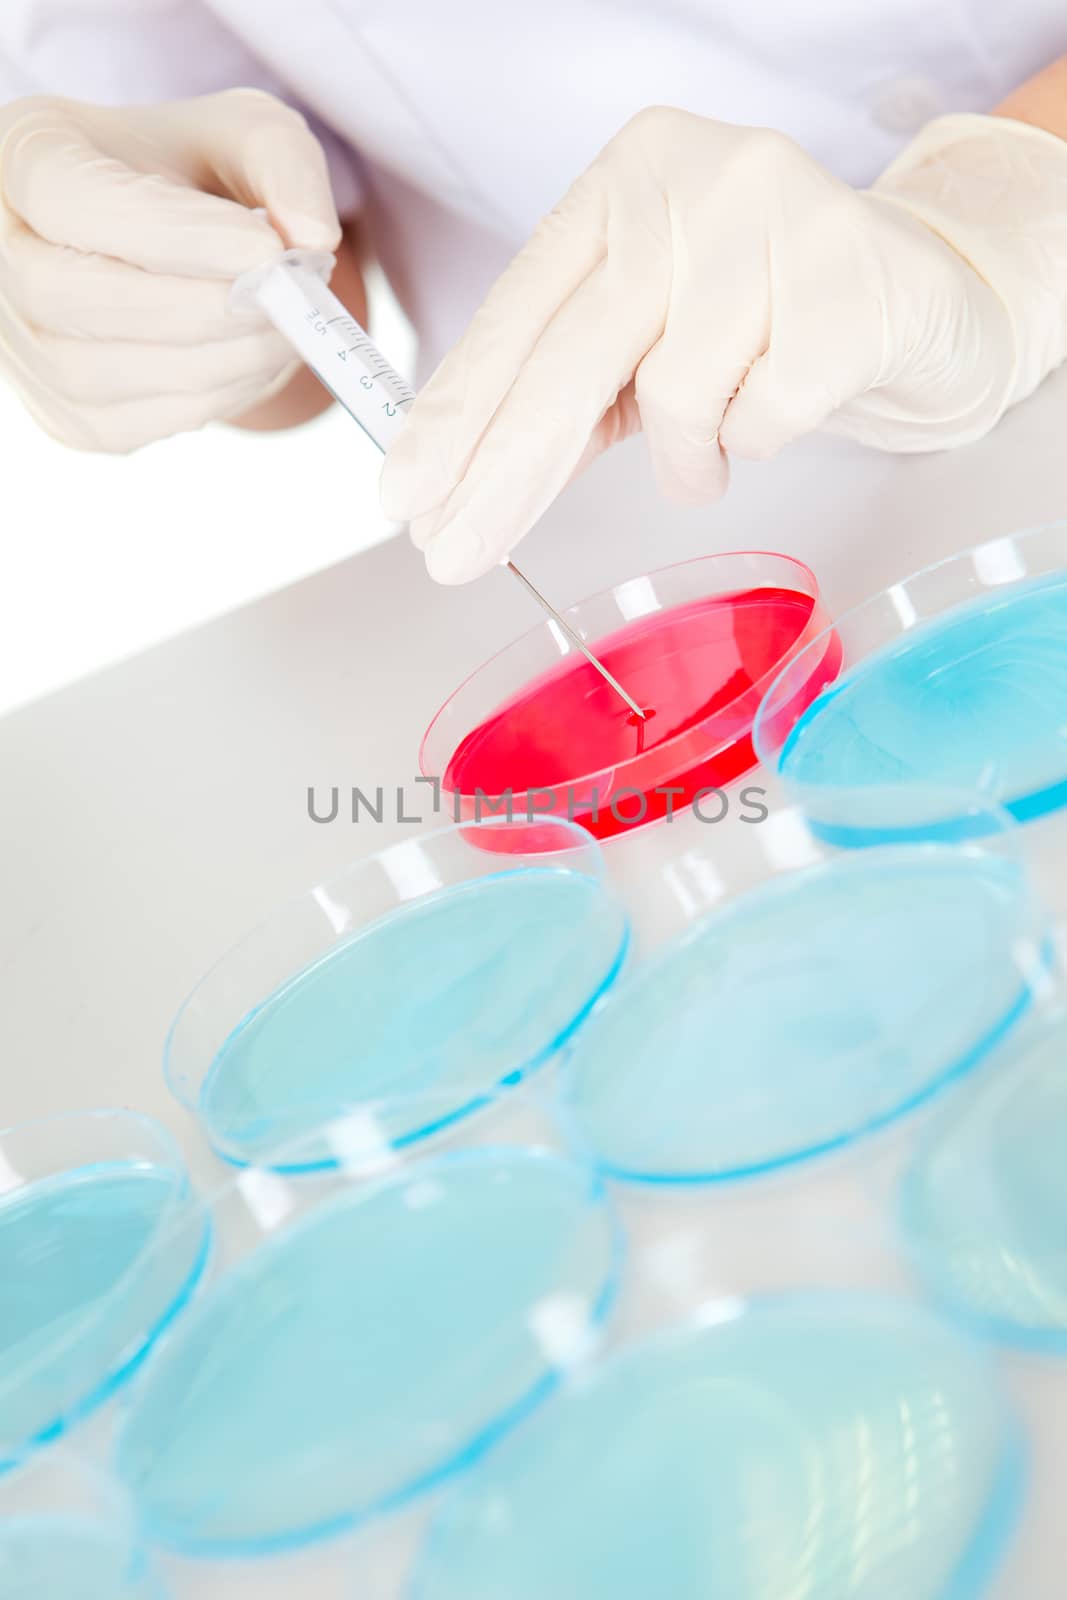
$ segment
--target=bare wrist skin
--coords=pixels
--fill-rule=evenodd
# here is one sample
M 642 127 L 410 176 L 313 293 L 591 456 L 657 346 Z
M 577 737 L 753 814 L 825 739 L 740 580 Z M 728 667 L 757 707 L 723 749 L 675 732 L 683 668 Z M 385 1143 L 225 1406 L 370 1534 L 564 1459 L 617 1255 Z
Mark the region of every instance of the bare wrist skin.
M 1067 55 L 1056 61 L 1013 91 L 995 110 L 994 114 L 1031 124 L 1067 140 Z

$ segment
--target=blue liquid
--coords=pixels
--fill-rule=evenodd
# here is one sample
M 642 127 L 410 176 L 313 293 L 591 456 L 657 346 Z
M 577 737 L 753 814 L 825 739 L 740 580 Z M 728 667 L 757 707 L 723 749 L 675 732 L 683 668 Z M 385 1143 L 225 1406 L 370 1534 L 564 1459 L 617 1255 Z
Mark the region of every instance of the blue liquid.
M 531 1427 L 484 1460 L 446 1503 L 431 1529 L 412 1589 L 412 1600 L 778 1600 L 977 1600 L 1011 1523 L 1020 1467 L 1017 1441 L 993 1368 L 980 1351 L 904 1303 L 830 1294 L 768 1302 L 719 1327 L 668 1332 L 624 1351 L 542 1413 Z
M 169 1546 L 204 1552 L 262 1552 L 330 1532 L 405 1498 L 470 1458 L 546 1394 L 553 1380 L 552 1326 L 581 1341 L 604 1313 L 616 1267 L 617 1239 L 603 1193 L 586 1170 L 534 1152 L 480 1150 L 422 1163 L 393 1181 L 334 1198 L 240 1264 L 184 1319 L 148 1371 L 120 1439 L 119 1465 L 149 1536 Z
M 0 1594 L 7 1600 L 162 1600 L 161 1591 L 152 1583 L 138 1554 L 132 1553 L 126 1540 L 87 1519 L 35 1516 L 6 1522 L 0 1530 Z
M 0 1203 L 0 1465 L 24 1444 L 51 1436 L 102 1398 L 126 1375 L 190 1292 L 204 1260 L 204 1223 L 194 1210 L 183 1174 L 163 1168 L 132 1163 L 101 1163 L 24 1187 Z
M 1067 1029 L 1061 1026 L 1032 1043 L 1022 1058 L 1003 1063 L 921 1149 L 902 1189 L 901 1218 L 907 1243 L 930 1288 L 950 1307 L 1004 1340 L 1067 1355 Z
M 851 670 L 814 702 L 793 730 L 779 757 L 779 769 L 790 784 L 805 791 L 805 805 L 818 817 L 819 792 L 914 784 L 983 794 L 1024 821 L 1067 803 L 1067 577 L 1064 573 L 997 592 L 993 598 L 965 604 L 916 629 Z
M 502 872 L 428 897 L 374 923 L 293 978 L 244 1019 L 219 1052 L 202 1087 L 201 1107 L 212 1141 L 220 1152 L 238 1160 L 263 1159 L 347 1107 L 372 1106 L 381 1132 L 389 1143 L 404 1144 L 446 1124 L 484 1102 L 499 1086 L 538 1066 L 565 1038 L 617 973 L 625 950 L 626 928 L 622 909 L 601 883 L 576 872 L 541 868 Z M 329 1153 L 320 1147 L 294 1165 L 323 1163 Z
M 1030 995 L 1016 964 L 1016 945 L 1030 934 L 1031 905 L 1023 875 L 1016 865 L 977 851 L 930 845 L 862 853 L 775 880 L 701 922 L 636 972 L 588 1023 L 563 1070 L 562 1108 L 575 1137 L 611 1175 L 654 1181 L 697 1181 L 744 1176 L 824 1151 L 889 1120 L 977 1061 L 1022 1013 Z

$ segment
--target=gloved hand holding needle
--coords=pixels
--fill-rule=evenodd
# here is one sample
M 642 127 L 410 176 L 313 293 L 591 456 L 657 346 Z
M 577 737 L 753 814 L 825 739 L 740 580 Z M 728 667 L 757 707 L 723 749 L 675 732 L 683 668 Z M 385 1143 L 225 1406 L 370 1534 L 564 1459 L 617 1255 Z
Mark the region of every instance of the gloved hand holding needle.
M 142 9 L 131 0 L 26 0 L 0 11 L 0 83 L 30 83 L 42 92 L 0 105 L 0 369 L 47 432 L 77 448 L 122 452 L 216 420 L 280 427 L 316 412 L 327 400 L 267 321 L 233 314 L 234 280 L 294 247 L 338 254 L 332 287 L 357 320 L 364 314 L 362 283 L 349 229 L 364 228 L 427 351 L 455 346 L 423 389 L 383 468 L 383 507 L 410 528 L 434 579 L 453 584 L 476 578 L 510 553 L 583 462 L 640 427 L 665 494 L 708 504 L 726 489 L 730 457 L 765 459 L 822 426 L 880 449 L 924 452 L 977 441 L 1065 359 L 1067 333 L 1067 22 L 1046 0 L 1021 0 L 1013 14 L 1014 54 L 983 36 L 994 9 L 974 0 L 934 0 L 918 32 L 907 0 L 783 10 L 781 50 L 747 0 L 694 0 L 668 25 L 650 8 L 598 7 L 596 27 L 583 32 L 583 0 L 545 0 L 551 13 L 523 31 L 523 66 L 489 128 L 472 84 L 502 84 L 516 58 L 517 16 L 509 7 L 448 16 L 423 0 L 367 18 L 351 0 L 307 0 L 298 25 L 280 8 L 191 0 Z M 952 103 L 995 112 L 921 115 L 900 138 L 864 109 L 854 83 L 879 80 L 891 39 L 893 59 L 929 100 L 934 66 L 943 70 Z M 586 169 L 515 254 L 536 216 L 585 164 Z M 692 108 L 639 110 L 668 88 Z M 469 36 L 479 47 L 469 61 L 448 51 Z M 616 53 L 600 61 L 605 15 Z M 788 52 L 793 10 L 804 49 Z M 615 135 L 621 106 L 638 112 Z M 960 49 L 962 14 L 974 36 Z
M 729 458 L 769 459 L 791 441 L 821 425 L 883 450 L 924 452 L 976 441 L 1062 361 L 1067 350 L 1067 142 L 1043 129 L 1001 117 L 952 116 L 931 123 L 868 192 L 857 192 L 824 171 L 789 139 L 764 130 L 733 127 L 675 110 L 655 109 L 636 116 L 582 175 L 493 288 L 462 339 L 423 390 L 383 469 L 383 502 L 389 515 L 407 521 L 435 579 L 452 584 L 479 577 L 512 550 L 580 466 L 614 442 L 642 427 L 662 491 L 680 500 L 714 501 L 727 487 Z

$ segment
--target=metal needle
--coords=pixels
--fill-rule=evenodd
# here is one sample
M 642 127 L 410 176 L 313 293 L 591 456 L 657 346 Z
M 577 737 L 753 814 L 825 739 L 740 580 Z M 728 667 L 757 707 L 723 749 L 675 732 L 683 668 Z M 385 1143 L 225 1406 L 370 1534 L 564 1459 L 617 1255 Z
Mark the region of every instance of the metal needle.
M 646 713 L 631 697 L 607 668 L 591 651 L 577 633 L 551 605 L 517 566 L 509 559 L 505 564 L 551 619 L 555 622 L 565 635 L 641 721 L 646 720 Z

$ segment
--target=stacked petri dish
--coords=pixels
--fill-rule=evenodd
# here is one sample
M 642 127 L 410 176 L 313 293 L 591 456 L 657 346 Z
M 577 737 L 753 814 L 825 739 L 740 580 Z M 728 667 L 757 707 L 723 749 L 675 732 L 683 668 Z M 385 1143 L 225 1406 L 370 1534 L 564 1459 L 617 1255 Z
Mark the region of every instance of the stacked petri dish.
M 1032 1020 L 957 1102 L 929 1126 L 912 1154 L 897 1193 L 897 1220 L 904 1245 L 932 1300 L 982 1336 L 1046 1356 L 1067 1356 L 1067 1166 L 1063 1159 L 1067 1129 L 1067 1019 L 1060 1003 Z
M 215 1151 L 231 1163 L 260 1163 L 286 1150 L 309 1171 L 348 1158 L 308 1136 L 347 1109 L 346 1138 L 361 1138 L 371 1155 L 423 1143 L 480 1108 L 549 1061 L 621 971 L 630 937 L 623 907 L 606 880 L 601 852 L 586 831 L 563 819 L 498 817 L 438 830 L 389 846 L 280 909 L 217 964 L 183 1005 L 166 1040 L 165 1069 L 175 1095 L 200 1118 Z
M 622 1242 L 604 1183 L 559 1150 L 514 1144 L 456 1145 L 431 1155 L 399 1155 L 390 1170 L 370 1174 L 361 1158 L 313 1176 L 300 1173 L 299 1151 L 281 1152 L 269 1166 L 250 1166 L 231 1179 L 210 1205 L 216 1248 L 212 1275 L 194 1306 L 160 1344 L 131 1394 L 115 1445 L 116 1469 L 147 1536 L 191 1581 L 219 1561 L 269 1573 L 269 1558 L 286 1553 L 344 1565 L 343 1535 L 424 1501 L 540 1408 L 567 1370 L 595 1348 L 616 1295 Z
M 209 1247 L 208 1221 L 192 1190 L 177 1145 L 160 1125 L 135 1113 L 113 1110 L 46 1117 L 4 1130 L 0 1141 L 0 1472 L 79 1424 L 120 1392 L 166 1327 L 186 1306 L 204 1269 Z
M 711 1324 L 690 1323 L 632 1342 L 567 1390 L 528 1430 L 478 1465 L 437 1515 L 423 1546 L 410 1593 L 419 1600 L 531 1600 L 662 1594 L 687 1600 L 718 1594 L 754 1600 L 804 1593 L 826 1600 L 870 1600 L 893 1593 L 921 1600 L 958 1600 L 984 1592 L 1018 1509 L 1023 1463 L 1018 1429 L 991 1359 L 922 1309 L 883 1297 L 811 1293 L 753 1302 Z
M 841 1212 L 842 1193 L 873 1198 L 865 1148 L 971 1077 L 1029 1013 L 1045 972 L 1045 919 L 1014 856 L 1010 819 L 983 818 L 981 844 L 908 843 L 841 855 L 791 810 L 680 856 L 633 900 L 654 933 L 622 981 L 605 991 L 552 1059 L 517 1083 L 494 1078 L 477 1108 L 412 1141 L 390 1135 L 425 1114 L 417 1104 L 358 1102 L 238 1171 L 211 1203 L 214 1274 L 192 1310 L 160 1343 L 133 1392 L 115 1446 L 118 1475 L 179 1597 L 219 1569 L 255 1585 L 315 1582 L 340 1596 L 647 1595 L 651 1582 L 681 1600 L 723 1591 L 756 1600 L 804 1586 L 823 1600 L 874 1600 L 887 1592 L 954 1600 L 985 1593 L 1016 1521 L 1025 1472 L 1021 1429 L 991 1355 L 908 1293 L 889 1297 L 863 1277 L 880 1217 Z M 714 1247 L 723 1239 L 759 1254 L 758 1268 Z M 915 904 L 924 905 L 925 937 L 914 937 Z
M 495 818 L 440 830 L 391 846 L 284 907 L 221 960 L 181 1009 L 167 1041 L 167 1074 L 231 1173 L 203 1209 L 215 1243 L 210 1273 L 193 1308 L 170 1332 L 133 1390 L 114 1447 L 118 1474 L 178 1596 L 235 1572 L 259 1594 L 272 1582 L 347 1594 L 350 1540 L 366 1573 L 366 1534 L 423 1502 L 547 1399 L 566 1368 L 596 1344 L 615 1296 L 622 1255 L 618 1226 L 602 1180 L 563 1149 L 547 1110 L 559 1051 L 618 976 L 629 949 L 629 922 L 590 835 L 566 820 Z
M 760 1175 L 842 1148 L 898 1118 L 974 1068 L 1017 1024 L 1048 985 L 1051 959 L 1049 918 L 1017 854 L 1017 837 L 1006 814 L 939 793 L 934 803 L 969 817 L 987 839 L 956 845 L 927 841 L 837 852 L 811 828 L 799 807 L 774 809 L 756 826 L 737 819 L 717 833 L 712 843 L 677 854 L 638 890 L 657 937 L 644 959 L 596 1012 L 568 1050 L 560 1079 L 560 1111 L 572 1139 L 597 1169 L 614 1178 L 648 1184 L 705 1184 Z
M 779 557 L 714 557 L 623 585 L 572 616 L 631 690 L 660 651 L 679 724 L 574 769 L 514 765 L 598 689 L 547 628 L 518 641 L 448 703 L 428 737 L 423 760 L 461 810 L 457 825 L 394 844 L 283 907 L 216 964 L 182 1008 L 166 1041 L 166 1074 L 221 1160 L 215 1192 L 195 1198 L 172 1159 L 180 1203 L 153 1229 L 147 1203 L 105 1234 L 140 1316 L 104 1318 L 110 1339 L 87 1338 L 82 1295 L 52 1296 L 36 1327 L 81 1320 L 54 1371 L 78 1376 L 42 1406 L 17 1382 L 5 1432 L 11 1484 L 95 1403 L 111 1420 L 92 1448 L 135 1532 L 125 1569 L 178 1600 L 313 1593 L 326 1600 L 617 1600 L 621 1597 L 989 1600 L 1027 1499 L 1021 1389 L 997 1352 L 1012 1344 L 1054 1359 L 1067 1350 L 1061 1161 L 1067 1101 L 1055 918 L 1027 860 L 1035 808 L 1056 816 L 1054 760 L 1037 760 L 1035 694 L 1012 741 L 977 772 L 966 747 L 959 640 L 994 664 L 1057 623 L 1056 535 L 1007 540 L 906 583 L 870 615 L 898 617 L 900 639 L 875 646 L 853 618 L 829 629 L 814 587 Z M 598 841 L 634 821 L 610 799 L 669 786 L 688 799 L 748 772 L 755 739 L 788 799 L 654 831 L 608 875 Z M 31 1171 L 15 1143 L 0 1150 L 24 1191 L 59 1174 L 62 1215 L 126 1217 L 121 1203 L 84 1204 L 113 1150 Z M 938 726 L 940 762 L 906 761 L 904 734 L 862 684 L 885 654 L 900 702 Z M 824 715 L 892 754 L 882 763 L 826 756 Z M 1027 1541 L 1024 1590 L 1045 1600 Z M 478 791 L 508 807 L 477 820 Z M 107 1259 L 90 1226 L 84 1262 Z M 563 730 L 587 744 L 580 713 Z M 7 1350 L 23 1360 L 28 1323 Z
M 827 837 L 841 844 L 868 844 L 907 833 L 961 838 L 969 829 L 968 821 L 933 806 L 923 815 L 922 804 L 943 796 L 971 794 L 1025 824 L 1067 805 L 1067 726 L 1062 715 L 1067 681 L 1067 523 L 987 541 L 903 580 L 835 620 L 833 634 L 844 656 L 841 676 L 803 708 L 795 698 L 830 636 L 810 642 L 780 673 L 760 705 L 753 734 L 758 755 Z

